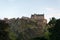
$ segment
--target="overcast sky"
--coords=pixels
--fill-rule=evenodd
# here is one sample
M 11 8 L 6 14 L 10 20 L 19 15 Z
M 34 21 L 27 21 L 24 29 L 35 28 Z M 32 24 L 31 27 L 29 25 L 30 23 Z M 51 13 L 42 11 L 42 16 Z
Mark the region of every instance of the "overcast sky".
M 5 17 L 8 18 L 14 18 L 15 16 L 15 18 L 24 16 L 28 17 L 32 16 L 30 15 L 36 13 L 39 14 L 43 14 L 44 13 L 45 14 L 45 18 L 49 20 L 49 18 L 54 17 L 59 18 L 60 16 L 60 0 L 0 0 L 0 17 L 1 19 Z

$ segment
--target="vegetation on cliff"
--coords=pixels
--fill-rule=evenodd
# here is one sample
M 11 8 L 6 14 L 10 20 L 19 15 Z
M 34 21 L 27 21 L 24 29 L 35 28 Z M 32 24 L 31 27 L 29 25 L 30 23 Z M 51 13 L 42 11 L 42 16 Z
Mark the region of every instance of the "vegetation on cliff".
M 0 40 L 60 40 L 60 19 L 57 19 L 53 17 L 52 18 L 46 26 L 45 25 L 43 29 L 39 28 L 38 24 L 37 26 L 37 21 L 36 20 L 32 20 L 28 19 L 29 20 L 23 19 L 18 19 L 20 18 L 14 19 L 10 19 L 9 22 L 8 22 L 4 20 L 0 20 Z

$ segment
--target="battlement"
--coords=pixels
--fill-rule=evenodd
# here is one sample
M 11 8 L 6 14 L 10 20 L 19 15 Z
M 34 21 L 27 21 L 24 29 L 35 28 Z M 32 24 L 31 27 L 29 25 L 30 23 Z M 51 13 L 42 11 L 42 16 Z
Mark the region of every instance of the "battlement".
M 32 16 L 31 14 L 31 18 L 37 20 L 45 19 L 44 18 L 44 14 L 33 14 Z

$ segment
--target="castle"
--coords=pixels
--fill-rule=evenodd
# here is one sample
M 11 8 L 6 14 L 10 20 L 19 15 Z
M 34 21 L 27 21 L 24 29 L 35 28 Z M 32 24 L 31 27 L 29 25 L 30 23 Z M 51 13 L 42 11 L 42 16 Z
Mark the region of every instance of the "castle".
M 32 14 L 30 18 L 22 16 L 24 17 L 20 18 L 23 19 L 28 20 L 26 21 L 33 20 L 37 22 L 38 23 L 36 23 L 39 28 L 42 29 L 43 29 L 44 25 L 45 27 L 47 23 L 47 19 L 45 19 L 44 14 Z
M 16 18 L 18 19 L 14 18 L 10 19 L 5 18 L 3 19 L 7 22 L 5 23 L 8 23 L 10 27 L 9 28 L 10 31 L 15 33 L 17 37 L 18 36 L 19 36 L 20 33 L 22 33 L 22 35 L 23 35 L 25 39 L 24 40 L 26 39 L 27 40 L 33 37 L 39 36 L 43 36 L 44 32 L 44 28 L 47 23 L 47 21 L 44 17 L 44 14 L 32 14 L 30 18 L 28 17 L 24 17 L 24 16 L 20 18 Z M 25 34 L 24 35 L 24 33 L 25 33 Z M 21 37 L 22 36 L 20 36 L 20 37 Z
M 44 27 L 45 25 L 46 27 L 47 21 L 48 20 L 44 18 L 44 14 L 33 14 L 32 16 L 31 14 L 31 19 L 33 19 L 37 21 L 37 24 L 40 29 L 43 29 Z
M 31 19 L 33 19 L 37 21 L 40 25 L 47 24 L 47 20 L 44 18 L 44 14 L 33 14 L 32 16 L 31 14 Z
M 46 25 L 47 23 L 47 19 L 45 19 L 44 14 L 32 14 L 30 18 L 28 17 L 24 17 L 24 16 L 20 18 L 17 19 L 21 19 L 30 20 L 34 20 L 38 22 L 36 23 L 40 26 Z M 3 19 L 7 22 L 9 22 L 11 20 L 15 20 L 15 18 L 10 19 L 6 18 Z

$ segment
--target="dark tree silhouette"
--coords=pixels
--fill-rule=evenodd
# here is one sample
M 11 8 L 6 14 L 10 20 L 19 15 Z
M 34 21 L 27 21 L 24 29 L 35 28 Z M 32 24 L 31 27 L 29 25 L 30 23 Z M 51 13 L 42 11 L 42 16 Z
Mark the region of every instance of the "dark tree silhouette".
M 54 17 L 52 17 L 49 22 L 48 25 L 49 23 L 50 27 L 54 27 L 54 26 L 56 22 L 56 18 Z
M 0 20 L 0 40 L 9 40 L 8 33 L 9 32 L 5 30 L 8 29 L 9 26 L 8 23 L 7 24 L 4 20 Z
M 57 19 L 56 22 L 55 26 L 49 29 L 49 32 L 53 33 L 51 34 L 53 35 L 50 35 L 51 40 L 60 40 L 60 19 Z
M 37 37 L 35 38 L 30 39 L 32 40 L 48 40 L 46 38 L 42 37 Z

